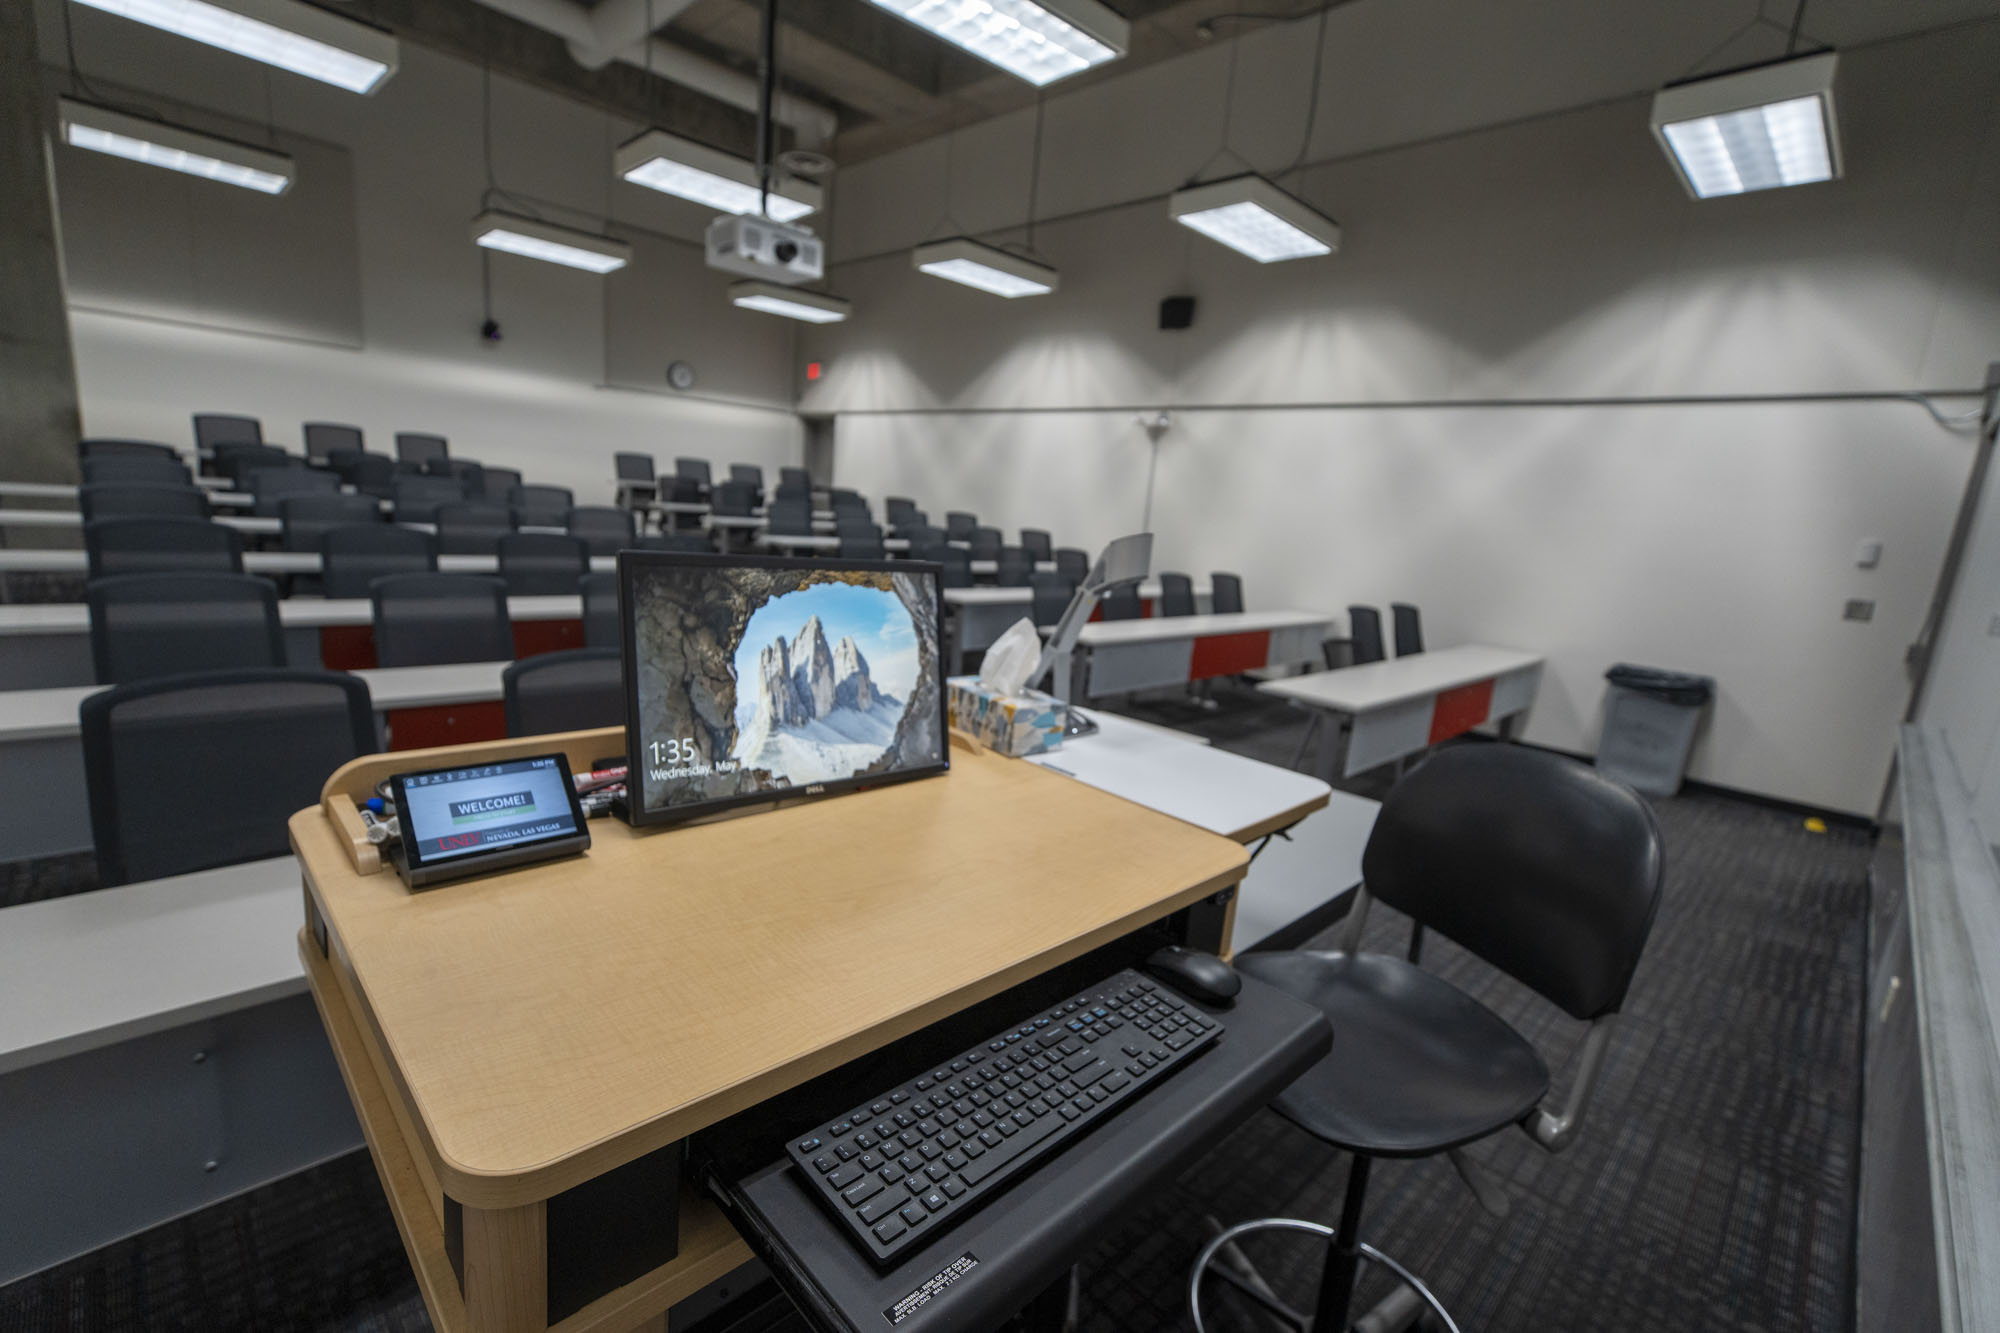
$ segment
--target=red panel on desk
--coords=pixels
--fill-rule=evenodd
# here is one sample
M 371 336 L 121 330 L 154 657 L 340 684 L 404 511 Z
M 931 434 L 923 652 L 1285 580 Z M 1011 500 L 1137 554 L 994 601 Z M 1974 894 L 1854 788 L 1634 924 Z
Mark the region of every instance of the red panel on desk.
M 516 659 L 545 653 L 577 649 L 585 647 L 582 621 L 578 619 L 565 620 L 514 621 L 512 627 Z
M 389 724 L 392 751 L 452 745 L 506 738 L 504 705 L 500 700 L 388 710 L 385 715 Z
M 1267 629 L 1233 634 L 1198 637 L 1193 642 L 1189 679 L 1198 679 L 1237 674 L 1269 665 L 1270 633 Z
M 1490 679 L 1441 692 L 1436 696 L 1428 743 L 1435 744 L 1458 735 L 1487 720 L 1491 709 L 1494 681 Z
M 372 625 L 323 626 L 320 630 L 320 655 L 323 666 L 329 670 L 348 671 L 373 668 L 378 666 L 373 638 Z

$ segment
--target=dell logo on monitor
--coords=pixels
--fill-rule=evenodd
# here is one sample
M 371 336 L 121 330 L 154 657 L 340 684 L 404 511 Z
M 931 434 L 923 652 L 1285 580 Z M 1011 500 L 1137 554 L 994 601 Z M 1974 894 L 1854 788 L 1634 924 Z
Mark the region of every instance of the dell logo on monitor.
M 805 789 L 805 795 L 811 795 L 822 794 L 825 790 L 824 784 L 808 784 Z

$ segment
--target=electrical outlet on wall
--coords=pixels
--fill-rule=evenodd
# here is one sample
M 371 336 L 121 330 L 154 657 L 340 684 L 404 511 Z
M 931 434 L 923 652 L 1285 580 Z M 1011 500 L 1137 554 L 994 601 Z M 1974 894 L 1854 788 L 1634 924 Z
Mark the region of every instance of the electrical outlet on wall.
M 1872 599 L 1848 599 L 1845 604 L 1843 615 L 1844 620 L 1858 622 L 1867 622 L 1872 620 L 1875 604 Z

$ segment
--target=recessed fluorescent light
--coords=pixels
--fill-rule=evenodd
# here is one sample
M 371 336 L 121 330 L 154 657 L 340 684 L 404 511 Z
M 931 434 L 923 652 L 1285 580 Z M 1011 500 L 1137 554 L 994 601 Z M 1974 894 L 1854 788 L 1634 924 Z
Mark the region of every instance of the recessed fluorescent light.
M 509 214 L 491 211 L 480 214 L 473 222 L 471 232 L 474 242 L 482 247 L 602 274 L 622 268 L 631 260 L 632 246 L 616 239 Z
M 64 140 L 73 146 L 273 195 L 284 193 L 296 178 L 295 164 L 289 156 L 64 97 L 58 99 Z
M 1127 21 L 1095 0 L 872 0 L 876 4 L 1039 87 L 1123 55 L 1129 50 L 1130 32 Z
M 729 301 L 739 307 L 813 323 L 829 323 L 844 321 L 850 312 L 851 303 L 839 297 L 754 280 L 733 283 L 728 290 Z
M 764 211 L 753 163 L 659 130 L 648 130 L 619 148 L 614 157 L 614 171 L 626 181 L 738 215 L 755 215 Z M 769 198 L 768 216 L 779 222 L 790 222 L 816 211 L 823 204 L 820 186 L 806 181 L 788 180 L 774 183 Z
M 1170 217 L 1262 263 L 1325 255 L 1338 250 L 1341 234 L 1338 224 L 1260 176 L 1249 174 L 1179 190 L 1170 197 Z
M 81 3 L 357 93 L 371 93 L 397 67 L 398 49 L 394 36 L 296 0 L 76 0 Z
M 1686 188 L 1699 199 L 1833 180 L 1842 173 L 1832 85 L 1837 57 L 1829 52 L 1747 69 L 1668 87 L 1655 96 L 1650 124 Z
M 956 238 L 918 247 L 913 253 L 913 265 L 918 271 L 1009 298 L 1045 294 L 1057 289 L 1058 270 L 1011 253 L 964 238 Z

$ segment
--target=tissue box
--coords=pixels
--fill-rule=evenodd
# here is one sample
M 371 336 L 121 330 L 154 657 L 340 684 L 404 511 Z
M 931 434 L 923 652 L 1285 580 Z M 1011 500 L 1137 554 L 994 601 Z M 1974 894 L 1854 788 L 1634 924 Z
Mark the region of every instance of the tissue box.
M 975 676 L 964 676 L 946 680 L 952 725 L 976 737 L 984 745 L 1003 754 L 1016 757 L 1059 749 L 1067 722 L 1068 706 L 1062 701 L 1039 691 L 1025 690 L 1013 695 L 999 695 L 981 686 Z

